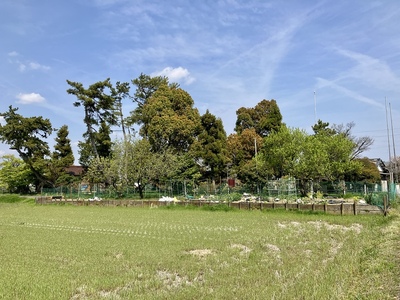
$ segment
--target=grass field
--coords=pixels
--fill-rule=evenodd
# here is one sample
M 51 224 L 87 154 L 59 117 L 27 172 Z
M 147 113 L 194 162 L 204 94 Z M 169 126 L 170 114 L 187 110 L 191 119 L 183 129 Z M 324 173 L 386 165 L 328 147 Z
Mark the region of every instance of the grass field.
M 338 216 L 277 211 L 212 211 L 178 208 L 172 209 L 158 208 L 86 207 L 47 205 L 39 207 L 30 201 L 6 203 L 0 204 L 0 299 L 395 299 L 399 292 L 399 256 L 400 240 L 399 236 L 400 220 L 395 211 L 389 217 L 377 216 Z

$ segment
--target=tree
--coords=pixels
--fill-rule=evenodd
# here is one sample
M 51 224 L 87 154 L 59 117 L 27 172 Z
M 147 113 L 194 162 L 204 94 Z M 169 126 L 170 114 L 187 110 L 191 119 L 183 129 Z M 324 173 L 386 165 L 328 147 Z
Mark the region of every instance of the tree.
M 139 77 L 133 80 L 132 79 L 132 84 L 136 86 L 136 90 L 134 95 L 132 99 L 137 105 L 136 109 L 130 112 L 130 116 L 127 118 L 127 122 L 130 126 L 134 124 L 143 125 L 144 121 L 142 118 L 142 111 L 143 107 L 155 92 L 162 86 L 168 86 L 172 88 L 179 88 L 179 84 L 175 83 L 170 84 L 168 78 L 164 76 L 158 76 L 152 77 L 148 75 L 141 73 Z M 147 136 L 147 126 L 142 127 L 143 136 Z
M 115 169 L 111 157 L 97 157 L 92 160 L 90 165 L 86 173 L 85 178 L 92 184 L 102 184 L 106 187 L 112 186 L 115 187 L 117 186 L 119 181 L 120 181 L 118 172 Z
M 281 126 L 279 130 L 270 134 L 270 135 L 263 140 L 262 155 L 265 160 L 267 167 L 271 170 L 274 177 L 279 178 L 290 175 L 294 176 L 295 168 L 295 164 L 299 162 L 306 148 L 307 133 L 303 130 L 296 128 L 289 128 L 285 126 Z
M 1 188 L 5 190 L 10 193 L 18 193 L 25 194 L 30 192 L 30 185 L 34 180 L 34 176 L 29 167 L 22 159 L 18 158 L 13 155 L 5 155 L 0 158 L 1 159 L 0 166 L 0 178 Z
M 312 128 L 315 134 L 324 134 L 330 136 L 337 134 L 336 130 L 329 128 L 329 122 L 323 122 L 323 121 L 319 119 L 317 122 Z
M 111 155 L 112 143 L 110 135 L 111 133 L 110 127 L 103 121 L 97 131 L 93 134 L 95 146 L 97 152 L 97 156 L 95 156 L 92 150 L 93 149 L 91 144 L 87 137 L 86 133 L 84 134 L 85 140 L 83 141 L 78 142 L 79 155 L 80 153 L 79 163 L 87 169 L 90 165 L 92 160 L 97 159 L 101 157 L 108 157 Z
M 191 150 L 196 160 L 202 167 L 205 178 L 211 179 L 214 185 L 215 183 L 215 179 L 225 173 L 226 167 L 226 134 L 223 125 L 222 120 L 217 118 L 207 110 L 205 114 L 201 116 L 201 125 L 202 129 L 196 140 L 192 145 Z
M 99 157 L 108 157 L 111 155 L 112 143 L 110 135 L 111 133 L 110 127 L 107 125 L 105 121 L 102 121 L 98 130 L 95 135 L 95 141 L 98 154 Z
M 269 171 L 261 168 L 261 165 L 257 165 L 255 159 L 257 151 L 262 148 L 263 140 L 256 132 L 254 128 L 244 129 L 240 134 L 235 133 L 228 136 L 227 141 L 227 157 L 231 167 L 231 173 L 235 173 L 240 180 L 245 183 L 258 179 L 262 173 Z
M 354 159 L 358 157 L 364 152 L 368 150 L 372 145 L 374 141 L 371 137 L 365 136 L 361 137 L 357 137 L 352 134 L 352 130 L 355 126 L 355 122 L 350 122 L 345 125 L 341 124 L 338 125 L 336 124 L 333 125 L 332 128 L 338 134 L 340 134 L 344 136 L 353 142 L 352 159 Z
M 140 109 L 147 101 L 161 86 L 165 85 L 169 85 L 169 81 L 167 77 L 163 76 L 158 76 L 152 77 L 148 75 L 141 73 L 139 77 L 131 81 L 137 87 L 133 99 L 134 103 L 135 101 Z M 174 86 L 177 88 L 179 85 Z
M 128 97 L 129 97 L 129 95 L 130 87 L 128 82 L 124 82 L 122 83 L 118 81 L 115 87 L 111 87 L 111 94 L 114 99 L 115 105 L 115 110 L 114 114 L 119 118 L 118 123 L 121 127 L 123 134 L 124 140 L 127 140 L 127 120 L 124 118 L 122 106 L 122 100 Z M 129 126 L 128 128 L 128 134 L 129 132 Z
M 347 173 L 345 179 L 348 181 L 359 182 L 372 183 L 376 183 L 380 181 L 381 177 L 380 178 L 380 173 L 375 163 L 370 160 L 369 158 L 365 157 L 363 158 L 356 158 L 354 161 L 358 163 L 358 167 L 353 169 L 352 171 Z
M 25 162 L 37 179 L 37 189 L 47 184 L 52 184 L 48 177 L 44 169 L 48 164 L 48 159 L 50 155 L 48 144 L 45 140 L 47 137 L 51 135 L 53 129 L 49 119 L 45 119 L 42 117 L 24 117 L 16 113 L 18 109 L 11 106 L 9 106 L 9 111 L 0 114 L 4 119 L 6 123 L 5 125 L 0 125 L 0 141 L 10 145 L 10 149 L 15 150 L 23 161 Z
M 52 181 L 56 184 L 67 184 L 73 181 L 72 175 L 66 174 L 65 169 L 70 166 L 74 164 L 74 156 L 72 151 L 71 142 L 68 137 L 69 133 L 67 125 L 63 125 L 57 132 L 57 136 L 55 139 L 56 143 L 51 158 L 51 164 L 50 169 L 52 176 Z
M 282 124 L 282 116 L 279 108 L 275 100 L 265 100 L 265 99 L 260 102 L 253 108 L 248 108 L 242 107 L 238 109 L 236 113 L 237 117 L 236 125 L 234 130 L 239 134 L 241 134 L 243 130 L 247 129 L 254 128 L 257 134 L 262 137 L 266 137 L 270 132 L 277 131 Z
M 131 186 L 135 186 L 138 190 L 140 197 L 143 198 L 145 186 L 150 183 L 156 184 L 172 177 L 180 168 L 181 164 L 176 155 L 168 150 L 156 153 L 152 151 L 152 148 L 148 140 L 144 139 L 125 142 L 116 142 L 113 147 L 113 152 L 110 170 L 113 170 L 114 174 L 111 178 L 119 178 L 116 181 L 120 183 L 122 187 Z
M 276 177 L 280 178 L 284 176 L 293 176 L 300 180 L 301 191 L 304 196 L 308 191 L 307 182 L 313 181 L 315 183 L 325 180 L 331 181 L 344 179 L 347 174 L 357 168 L 357 164 L 352 161 L 351 155 L 353 147 L 353 143 L 345 136 L 337 134 L 333 135 L 329 135 L 322 131 L 314 135 L 308 135 L 305 131 L 294 128 L 287 128 L 283 125 L 280 130 L 271 134 L 264 139 L 263 153 L 263 157 L 266 161 L 266 165 L 272 169 Z
M 84 106 L 84 122 L 86 126 L 86 130 L 84 137 L 87 139 L 91 146 L 91 150 L 94 157 L 99 157 L 98 149 L 96 146 L 96 126 L 107 124 L 107 126 L 116 125 L 117 123 L 117 117 L 114 113 L 115 97 L 106 93 L 105 89 L 113 89 L 109 77 L 108 79 L 94 83 L 87 88 L 84 88 L 82 83 L 74 82 L 67 80 L 67 83 L 72 87 L 66 91 L 69 94 L 76 95 L 77 101 L 73 103 L 75 107 Z
M 167 148 L 179 153 L 188 151 L 189 147 L 193 142 L 201 127 L 200 120 L 200 116 L 198 110 L 193 107 L 194 101 L 187 92 L 179 88 L 161 85 L 145 103 L 141 110 L 140 115 L 136 115 L 135 119 L 141 123 L 140 135 L 150 142 L 153 151 L 158 151 L 162 152 Z

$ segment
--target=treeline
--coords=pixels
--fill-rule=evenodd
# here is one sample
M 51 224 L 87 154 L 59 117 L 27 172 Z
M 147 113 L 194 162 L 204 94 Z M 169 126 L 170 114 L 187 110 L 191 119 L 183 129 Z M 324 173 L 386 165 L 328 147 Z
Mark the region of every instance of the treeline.
M 85 88 L 82 83 L 66 80 L 70 87 L 66 92 L 76 97 L 73 105 L 84 110 L 83 122 L 86 129 L 79 144 L 79 162 L 85 168 L 84 179 L 93 184 L 99 184 L 122 192 L 127 186 L 136 186 L 141 195 L 146 184 L 158 184 L 166 179 L 200 181 L 208 180 L 216 184 L 229 177 L 250 185 L 288 176 L 294 176 L 303 183 L 302 193 L 307 194 L 307 182 L 347 180 L 376 182 L 380 176 L 374 164 L 367 159 L 359 159 L 360 155 L 373 144 L 370 137 L 356 137 L 351 134 L 354 123 L 331 125 L 320 120 L 313 127 L 313 135 L 297 128 L 291 128 L 282 122 L 282 116 L 276 100 L 262 100 L 254 107 L 237 108 L 235 132 L 227 136 L 221 119 L 207 111 L 201 116 L 191 96 L 176 83 L 170 83 L 168 78 L 161 76 L 153 77 L 143 74 L 132 81 L 112 84 L 111 80 L 99 81 Z M 73 164 L 74 158 L 67 124 L 58 129 L 54 151 L 50 150 L 47 140 L 53 131 L 50 120 L 42 117 L 24 117 L 17 113 L 18 109 L 10 106 L 9 110 L 0 114 L 6 123 L 0 126 L 0 139 L 18 153 L 18 158 L 11 155 L 4 155 L 0 164 L 0 187 L 10 192 L 40 191 L 42 187 L 68 186 L 82 180 L 64 171 Z M 136 103 L 136 108 L 125 117 L 123 107 L 126 101 Z M 111 134 L 117 128 L 123 133 L 120 140 L 111 140 Z M 140 128 L 137 133 L 133 128 Z

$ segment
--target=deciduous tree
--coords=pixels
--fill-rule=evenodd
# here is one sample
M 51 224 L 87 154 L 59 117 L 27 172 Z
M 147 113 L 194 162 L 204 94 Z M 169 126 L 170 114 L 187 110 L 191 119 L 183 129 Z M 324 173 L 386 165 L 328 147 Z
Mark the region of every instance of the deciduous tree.
M 20 193 L 24 194 L 30 192 L 30 188 L 29 186 L 34 180 L 34 176 L 29 167 L 22 159 L 18 158 L 13 155 L 5 155 L 0 158 L 0 184 L 1 188 L 10 193 Z

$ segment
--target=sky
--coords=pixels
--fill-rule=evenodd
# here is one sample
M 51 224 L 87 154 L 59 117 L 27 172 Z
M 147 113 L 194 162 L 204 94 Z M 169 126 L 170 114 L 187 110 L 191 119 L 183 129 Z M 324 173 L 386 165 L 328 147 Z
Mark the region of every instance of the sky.
M 50 119 L 54 129 L 68 124 L 76 161 L 78 160 L 77 144 L 85 130 L 82 107 L 74 107 L 75 96 L 66 93 L 69 86 L 65 80 L 80 82 L 85 86 L 110 78 L 112 82 L 129 82 L 141 74 L 169 76 L 170 82 L 176 82 L 191 95 L 201 115 L 207 111 L 222 119 L 227 135 L 233 133 L 236 119 L 236 111 L 241 107 L 253 107 L 264 99 L 276 99 L 285 123 L 290 127 L 300 128 L 312 133 L 311 127 L 318 119 L 331 124 L 356 123 L 352 133 L 357 137 L 368 136 L 374 139 L 374 145 L 361 155 L 388 161 L 389 153 L 400 156 L 400 2 L 396 0 L 338 0 L 332 1 L 304 0 L 300 1 L 260 0 L 68 0 L 0 0 L 0 112 L 6 112 L 9 106 L 18 107 L 18 113 L 26 117 L 39 116 Z M 127 99 L 123 104 L 126 115 L 137 106 Z M 13 153 L 6 144 L 0 144 L 0 156 Z M 54 144 L 55 133 L 48 140 L 51 148 Z M 113 137 L 119 138 L 116 130 Z

